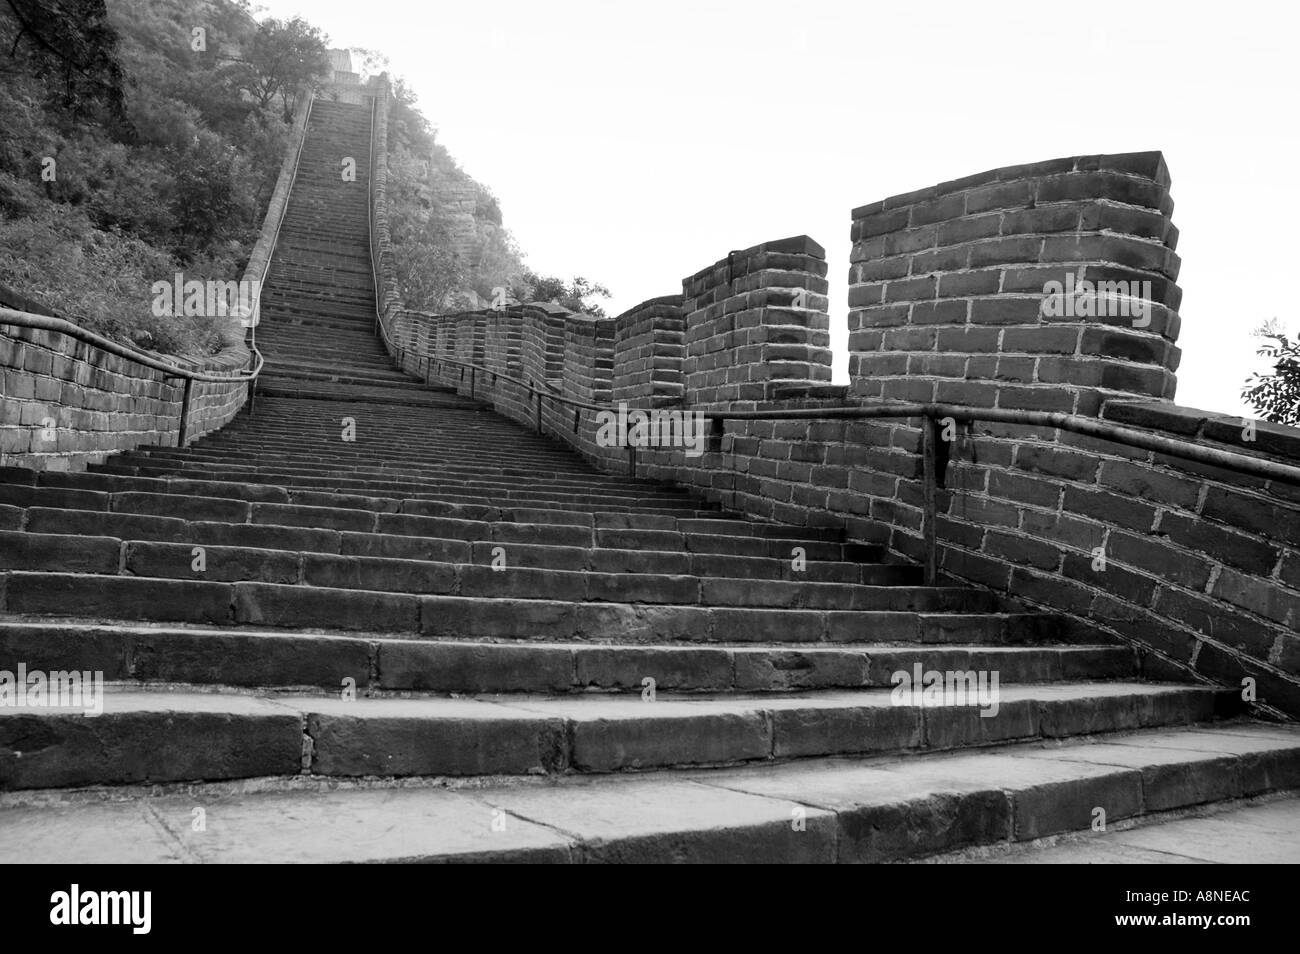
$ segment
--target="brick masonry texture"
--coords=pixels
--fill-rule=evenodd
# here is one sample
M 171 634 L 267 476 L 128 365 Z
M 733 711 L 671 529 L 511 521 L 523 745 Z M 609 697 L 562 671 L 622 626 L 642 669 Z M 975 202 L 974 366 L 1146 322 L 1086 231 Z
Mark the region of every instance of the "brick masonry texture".
M 1177 231 L 1170 221 L 1169 175 L 1160 153 L 1067 158 L 989 171 L 854 209 L 850 293 L 850 387 L 830 388 L 824 254 L 804 236 L 731 254 L 684 280 L 682 294 L 650 300 L 613 319 L 611 366 L 589 364 L 569 315 L 560 392 L 586 398 L 604 381 L 611 398 L 639 406 L 772 410 L 897 400 L 1072 412 L 1300 464 L 1300 430 L 1259 423 L 1246 441 L 1245 421 L 1172 405 L 1178 356 Z M 952 428 L 935 529 L 942 575 L 1007 594 L 1025 606 L 1062 612 L 1095 637 L 1135 645 L 1153 679 L 1175 673 L 1234 688 L 1252 678 L 1263 710 L 1300 716 L 1300 489 L 1050 428 L 979 424 Z M 748 515 L 798 526 L 844 528 L 855 542 L 883 545 L 900 562 L 924 556 L 919 419 L 728 421 L 703 457 L 687 458 L 681 450 L 641 448 L 635 458 L 638 474 L 698 489 L 707 499 Z M 1055 319 L 1042 315 L 1043 282 L 1080 270 L 1087 280 L 1150 282 L 1149 321 L 1137 328 L 1131 317 Z M 627 450 L 595 446 L 595 414 L 543 403 L 542 427 L 611 472 L 628 467 Z M 478 376 L 475 395 L 520 422 L 536 423 L 536 405 L 512 382 Z M 427 317 L 442 354 L 463 355 L 468 316 Z M 469 393 L 459 368 L 427 369 L 408 356 L 408 369 Z M 493 318 L 478 312 L 473 328 Z
M 1175 345 L 1179 324 L 1177 232 L 1170 220 L 1169 175 L 1161 154 L 1152 152 L 1110 156 L 1086 156 L 994 170 L 860 207 L 853 212 L 849 298 L 850 368 L 854 394 L 890 400 L 935 401 L 1096 414 L 1105 399 L 1117 396 L 1173 397 L 1179 352 Z M 1097 294 L 1045 299 L 1045 285 L 1081 280 L 1095 286 Z
M 614 401 L 633 403 L 642 407 L 681 402 L 684 390 L 682 368 L 685 351 L 684 336 L 685 324 L 682 296 L 668 296 L 647 301 L 617 317 L 614 322 L 612 383 Z
M 61 332 L 0 324 L 0 399 L 0 464 L 43 470 L 77 470 L 112 453 L 147 444 L 176 446 L 183 387 L 179 380 Z M 229 383 L 195 381 L 192 388 L 187 434 L 191 439 L 220 427 L 232 419 L 247 397 L 248 383 L 240 380 Z M 205 361 L 172 360 L 179 366 L 206 372 L 240 371 L 248 366 L 250 352 L 240 343 Z

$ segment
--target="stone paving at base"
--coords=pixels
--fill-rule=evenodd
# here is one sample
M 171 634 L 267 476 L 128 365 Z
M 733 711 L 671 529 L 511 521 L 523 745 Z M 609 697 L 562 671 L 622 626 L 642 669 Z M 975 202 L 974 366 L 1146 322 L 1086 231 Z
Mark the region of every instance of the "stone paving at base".
M 995 854 L 978 857 L 954 855 L 935 860 L 955 863 L 1046 864 L 1300 864 L 1300 795 L 1261 803 L 1229 803 L 1203 815 L 1160 821 L 1153 821 L 1125 830 L 1070 835 L 1046 844 L 1015 845 L 998 849 Z

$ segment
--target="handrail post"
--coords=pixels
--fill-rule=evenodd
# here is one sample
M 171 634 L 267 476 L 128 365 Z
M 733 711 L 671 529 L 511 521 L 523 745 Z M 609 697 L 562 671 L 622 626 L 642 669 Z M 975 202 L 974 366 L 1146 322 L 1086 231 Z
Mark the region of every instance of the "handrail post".
M 472 367 L 470 369 L 470 385 L 469 396 L 472 401 L 475 397 L 476 368 Z M 463 367 L 462 369 L 462 380 L 463 378 Z
M 628 453 L 628 476 L 632 477 L 636 477 L 636 448 L 635 444 L 628 443 L 627 447 Z
M 937 579 L 937 538 L 936 517 L 937 477 L 937 421 L 928 415 L 923 418 L 922 431 L 923 485 L 924 582 L 926 586 L 935 586 Z
M 177 447 L 183 449 L 186 445 L 186 436 L 188 427 L 192 382 L 192 378 L 187 376 L 183 378 L 182 398 L 178 426 Z
M 543 434 L 542 417 L 542 401 L 543 397 L 541 391 L 539 390 L 534 392 L 536 396 L 535 419 L 535 427 L 538 434 Z

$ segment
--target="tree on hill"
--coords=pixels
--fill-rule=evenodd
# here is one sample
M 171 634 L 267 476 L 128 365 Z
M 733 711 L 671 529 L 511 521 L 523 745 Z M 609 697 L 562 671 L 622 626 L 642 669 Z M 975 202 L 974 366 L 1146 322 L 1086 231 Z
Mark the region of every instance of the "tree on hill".
M 18 28 L 8 54 L 12 60 L 23 43 L 28 47 L 28 62 L 35 78 L 49 84 L 52 92 L 57 88 L 60 105 L 78 115 L 94 104 L 105 106 L 114 118 L 122 119 L 124 106 L 123 72 L 117 54 L 119 36 L 108 20 L 108 12 L 104 0 L 5 0 Z
M 572 311 L 600 318 L 606 317 L 605 311 L 593 299 L 610 297 L 610 290 L 604 286 L 581 277 L 574 277 L 570 283 L 553 276 L 541 276 L 527 269 L 524 278 L 527 289 L 527 300 L 558 304 Z
M 265 20 L 252 36 L 243 58 L 245 68 L 237 80 L 239 88 L 247 93 L 260 108 L 266 109 L 278 95 L 284 97 L 286 120 L 292 117 L 296 92 L 303 86 L 316 84 L 326 74 L 328 67 L 326 40 L 322 32 L 299 17 L 287 21 Z

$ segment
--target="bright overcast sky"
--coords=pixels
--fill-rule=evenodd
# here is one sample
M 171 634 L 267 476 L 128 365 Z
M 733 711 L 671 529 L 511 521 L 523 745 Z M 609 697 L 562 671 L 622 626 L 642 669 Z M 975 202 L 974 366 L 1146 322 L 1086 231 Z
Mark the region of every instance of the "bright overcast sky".
M 904 3 L 830 0 L 656 0 L 651 4 L 565 0 L 407 0 L 261 0 L 264 11 L 281 18 L 301 12 L 339 47 L 372 47 L 388 56 L 393 74 L 406 78 L 452 156 L 499 197 L 506 222 L 534 270 L 601 281 L 612 290 L 611 315 L 650 297 L 680 292 L 680 279 L 739 248 L 804 232 L 827 248 L 837 380 L 843 379 L 850 208 L 888 196 L 991 168 L 1077 154 L 1163 149 L 1172 174 L 1184 293 L 1178 404 L 1242 414 L 1238 391 L 1248 372 L 1261 365 L 1250 330 L 1272 316 L 1300 328 L 1293 297 L 1272 281 L 1288 274 L 1297 209 L 1297 14 L 1291 4 L 1123 3 L 1052 4 L 1050 0 Z

